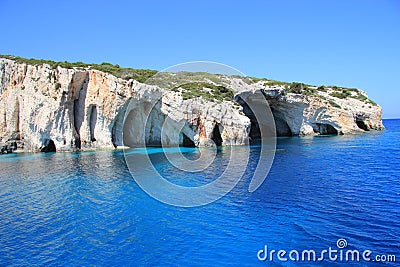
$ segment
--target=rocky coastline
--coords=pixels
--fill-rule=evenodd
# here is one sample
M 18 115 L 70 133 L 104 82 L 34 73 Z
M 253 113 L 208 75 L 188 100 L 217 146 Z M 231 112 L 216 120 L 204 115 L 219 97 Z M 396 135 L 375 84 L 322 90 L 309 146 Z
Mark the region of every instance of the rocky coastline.
M 135 147 L 144 145 L 137 140 L 144 138 L 146 145 L 157 146 L 162 143 L 171 146 L 182 145 L 186 146 L 229 145 L 245 145 L 255 138 L 257 123 L 239 100 L 250 92 L 260 91 L 270 105 L 275 122 L 277 136 L 306 136 L 330 134 L 354 134 L 372 130 L 383 130 L 381 107 L 368 98 L 367 94 L 362 90 L 332 86 L 313 86 L 296 83 L 284 83 L 271 80 L 212 74 L 199 74 L 203 80 L 186 80 L 184 85 L 162 86 L 127 77 L 122 78 L 87 66 L 81 67 L 72 67 L 52 66 L 48 64 L 31 64 L 0 56 L 0 143 L 15 142 L 14 150 L 51 152 L 116 148 L 122 146 Z M 150 111 L 148 103 L 154 103 Z M 175 74 L 164 74 L 173 78 Z

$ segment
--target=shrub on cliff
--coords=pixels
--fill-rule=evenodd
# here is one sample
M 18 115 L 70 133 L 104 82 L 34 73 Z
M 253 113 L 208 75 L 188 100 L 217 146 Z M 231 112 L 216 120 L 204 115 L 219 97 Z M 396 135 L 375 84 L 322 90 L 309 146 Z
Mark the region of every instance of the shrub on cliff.
M 332 100 L 329 100 L 330 105 L 337 108 L 341 108 L 341 106 Z
M 229 88 L 223 86 L 202 82 L 194 82 L 190 83 L 187 83 L 171 89 L 174 91 L 178 91 L 179 87 L 185 90 L 181 93 L 184 100 L 199 97 L 203 97 L 204 99 L 211 100 L 216 99 L 217 101 L 221 101 L 225 100 L 230 101 L 234 98 L 234 91 Z
M 301 94 L 303 91 L 304 87 L 302 83 L 294 82 L 290 84 L 287 90 L 290 93 Z
M 48 64 L 51 68 L 55 69 L 59 66 L 63 68 L 90 68 L 108 73 L 120 78 L 128 80 L 130 79 L 134 79 L 140 82 L 144 82 L 151 77 L 157 73 L 157 71 L 144 69 L 121 68 L 119 65 L 114 65 L 110 63 L 106 62 L 99 64 L 89 64 L 81 62 L 77 62 L 73 63 L 66 61 L 62 62 L 58 62 L 50 60 L 34 59 L 28 59 L 20 57 L 8 55 L 0 55 L 0 57 L 9 59 L 13 60 L 18 63 L 23 63 L 31 65 L 39 65 Z
M 331 93 L 331 96 L 336 97 L 342 99 L 344 99 L 348 97 L 352 96 L 351 91 L 349 90 L 344 89 L 340 92 L 334 91 L 336 92 Z

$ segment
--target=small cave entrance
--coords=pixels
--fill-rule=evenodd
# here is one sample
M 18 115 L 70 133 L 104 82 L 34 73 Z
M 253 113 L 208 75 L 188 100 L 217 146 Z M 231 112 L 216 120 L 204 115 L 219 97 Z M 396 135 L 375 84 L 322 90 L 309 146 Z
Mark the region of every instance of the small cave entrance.
M 284 117 L 279 111 L 270 106 L 271 113 L 266 110 L 266 106 L 265 101 L 261 101 L 256 94 L 254 97 L 252 96 L 247 97 L 245 101 L 242 97 L 238 96 L 235 97 L 235 101 L 242 106 L 244 115 L 249 118 L 250 122 L 250 128 L 248 131 L 250 144 L 257 144 L 261 143 L 263 137 L 289 136 L 293 136 L 292 131 Z M 257 119 L 256 114 L 260 114 L 260 123 Z M 261 97 L 265 98 L 265 94 Z
M 165 118 L 161 111 L 153 108 L 147 116 L 144 116 L 145 112 L 143 111 L 148 108 L 144 105 L 140 105 L 128 111 L 128 114 L 125 119 L 118 119 L 114 124 L 112 139 L 114 146 L 119 143 L 118 139 L 121 138 L 123 145 L 133 148 L 138 147 L 162 147 L 162 129 Z M 120 129 L 122 125 L 122 132 Z
M 271 123 L 268 125 L 263 126 L 263 130 L 265 130 L 267 135 L 272 136 L 282 137 L 288 137 L 293 136 L 293 134 L 287 122 L 284 118 L 282 118 L 281 114 L 272 108 L 271 109 L 271 110 L 275 126 L 275 129 L 273 129 L 273 124 Z M 249 135 L 250 139 L 250 143 L 259 143 L 261 139 L 261 133 L 260 126 L 255 117 L 253 113 L 249 114 L 251 115 L 247 115 L 251 122 L 251 126 Z
M 86 113 L 85 106 L 86 94 L 87 96 L 88 78 L 89 80 L 88 72 L 76 72 L 72 78 L 71 87 L 72 91 L 71 98 L 74 101 L 67 105 L 71 108 L 69 113 L 70 119 L 72 125 L 74 141 L 71 142 L 71 146 L 75 146 L 77 149 L 81 149 L 82 144 L 81 141 L 81 137 L 80 133 L 81 127 L 85 119 Z M 63 93 L 63 97 L 67 98 L 67 94 Z M 76 91 L 79 87 L 81 88 Z
M 259 124 L 252 110 L 249 106 L 246 101 L 244 101 L 239 95 L 235 100 L 236 102 L 242 106 L 244 115 L 249 118 L 250 122 L 250 128 L 248 131 L 248 135 L 250 144 L 255 144 L 260 143 L 261 139 L 261 132 Z M 247 100 L 250 101 L 250 99 Z
M 190 139 L 186 134 L 182 133 L 181 132 L 182 136 L 182 144 L 181 142 L 180 147 L 190 147 L 192 148 L 196 147 L 196 146 L 193 140 Z
M 369 127 L 365 124 L 364 120 L 358 119 L 355 120 L 356 124 L 358 127 L 359 128 L 365 131 L 369 131 Z
M 287 122 L 283 119 L 278 116 L 273 112 L 274 122 L 275 122 L 276 134 L 279 137 L 288 137 L 293 136 L 292 132 Z
M 293 136 L 292 130 L 291 129 L 285 117 L 284 113 L 279 110 L 279 107 L 275 106 L 274 107 L 270 107 L 272 115 L 274 120 L 276 135 L 278 137 L 289 137 Z
M 132 98 L 128 98 L 128 99 L 117 113 L 113 122 L 111 130 L 111 141 L 115 149 L 119 146 L 124 146 L 123 139 L 124 121 L 124 117 L 127 111 L 127 108 Z
M 261 133 L 258 122 L 257 121 L 254 116 L 250 116 L 252 117 L 249 117 L 250 121 L 251 122 L 249 135 L 250 139 L 250 143 L 256 143 L 260 141 L 261 137 Z
M 314 132 L 319 134 L 322 135 L 338 135 L 338 132 L 336 128 L 329 124 L 321 123 L 316 123 L 314 127 Z
M 90 135 L 90 139 L 92 142 L 96 141 L 95 134 L 95 128 L 97 121 L 97 109 L 96 105 L 93 105 L 90 110 L 89 117 L 89 125 Z
M 123 115 L 121 114 L 124 112 L 121 112 L 117 114 L 117 115 L 111 129 L 111 141 L 115 149 L 119 145 L 123 145 L 122 138 L 123 119 Z
M 222 139 L 219 127 L 219 124 L 216 123 L 214 126 L 211 136 L 211 140 L 214 142 L 217 147 L 222 146 L 223 139 Z
M 80 129 L 83 122 L 84 115 L 81 108 L 80 107 L 80 101 L 81 100 L 77 99 L 73 101 L 73 124 L 75 132 L 75 144 L 76 148 L 80 149 L 81 147 Z
M 40 150 L 42 152 L 48 153 L 49 152 L 56 152 L 56 147 L 54 141 L 50 139 L 45 139 L 43 143 L 43 145 Z

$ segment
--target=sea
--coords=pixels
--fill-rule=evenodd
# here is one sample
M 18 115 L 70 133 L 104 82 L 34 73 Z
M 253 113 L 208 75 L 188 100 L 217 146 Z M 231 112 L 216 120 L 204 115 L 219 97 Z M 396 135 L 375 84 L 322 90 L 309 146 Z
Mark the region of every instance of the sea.
M 63 153 L 19 153 L 0 156 L 0 266 L 300 266 L 400 266 L 400 120 L 383 120 L 386 130 L 381 132 L 372 131 L 357 135 L 278 138 L 273 164 L 265 180 L 257 190 L 251 193 L 247 190 L 261 151 L 259 146 L 251 146 L 243 177 L 230 192 L 210 204 L 196 207 L 182 207 L 165 204 L 148 195 L 137 183 L 128 169 L 122 150 Z M 144 156 L 151 155 L 155 168 L 173 181 L 187 186 L 203 184 L 213 181 L 226 166 L 231 150 L 224 146 L 217 154 L 216 159 L 210 166 L 211 170 L 183 176 L 173 170 L 160 150 L 150 148 L 140 151 Z M 199 152 L 195 147 L 184 151 L 187 159 Z

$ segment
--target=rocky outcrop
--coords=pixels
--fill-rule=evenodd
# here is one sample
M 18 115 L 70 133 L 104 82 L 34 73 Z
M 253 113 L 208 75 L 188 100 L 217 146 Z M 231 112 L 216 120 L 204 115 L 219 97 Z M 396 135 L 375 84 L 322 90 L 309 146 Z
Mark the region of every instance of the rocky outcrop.
M 307 135 L 344 134 L 358 133 L 371 130 L 383 130 L 382 117 L 382 111 L 381 107 L 368 100 L 366 93 L 360 90 L 354 91 L 355 97 L 359 97 L 361 94 L 363 100 L 351 97 L 343 98 L 343 99 L 331 96 L 333 89 L 328 89 L 324 92 L 318 92 L 312 96 L 301 94 L 289 93 L 282 87 L 278 86 L 270 87 L 266 86 L 265 88 L 255 90 L 261 90 L 267 99 L 274 117 L 277 134 L 278 136 Z M 236 96 L 238 97 L 248 94 L 248 91 L 243 91 Z
M 168 89 L 162 86 L 141 83 L 132 79 L 125 80 L 104 72 L 88 68 L 72 68 L 52 67 L 47 64 L 31 65 L 0 57 L 0 144 L 13 139 L 23 144 L 23 150 L 40 151 L 63 151 L 81 149 L 113 148 L 118 146 L 169 145 L 201 146 L 206 145 L 240 145 L 247 144 L 257 126 L 251 113 L 233 101 L 215 101 L 199 97 L 185 99 L 180 91 Z M 383 129 L 380 107 L 355 98 L 340 99 L 331 96 L 329 90 L 313 96 L 301 94 L 288 93 L 283 86 L 269 86 L 261 82 L 248 84 L 242 78 L 225 76 L 223 85 L 236 92 L 236 99 L 241 105 L 240 99 L 256 91 L 261 91 L 271 106 L 278 135 L 342 134 Z M 362 91 L 363 100 L 367 95 Z
M 157 86 L 140 83 L 134 80 L 124 80 L 107 73 L 94 70 L 68 69 L 58 67 L 54 69 L 46 64 L 36 66 L 18 63 L 8 59 L 0 59 L 0 136 L 2 140 L 10 140 L 15 133 L 25 142 L 24 150 L 39 151 L 50 142 L 60 151 L 64 150 L 110 148 L 126 145 L 131 147 L 142 146 L 141 140 L 144 139 L 147 145 L 185 145 L 207 145 L 213 143 L 214 133 L 219 132 L 224 145 L 241 145 L 246 143 L 250 120 L 245 116 L 240 114 L 232 101 L 214 102 L 197 98 L 184 100 L 179 93 L 163 89 Z M 146 112 L 150 112 L 147 120 Z

